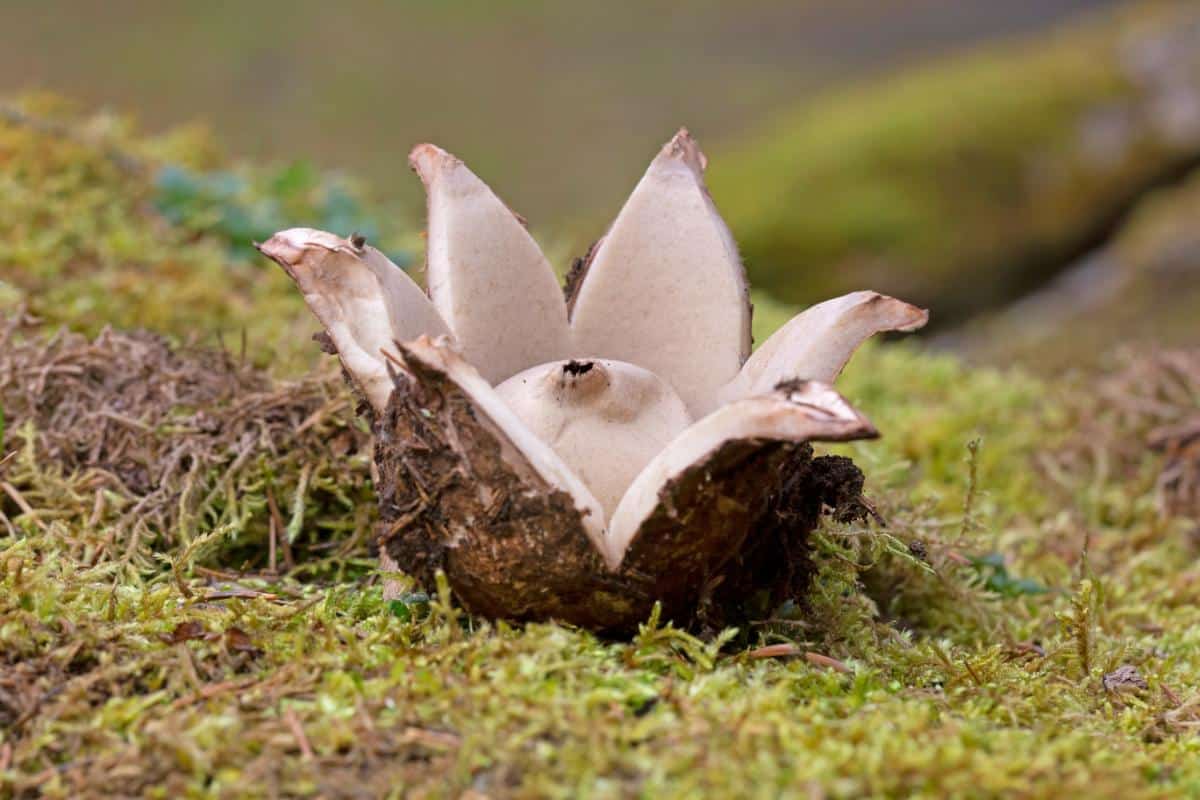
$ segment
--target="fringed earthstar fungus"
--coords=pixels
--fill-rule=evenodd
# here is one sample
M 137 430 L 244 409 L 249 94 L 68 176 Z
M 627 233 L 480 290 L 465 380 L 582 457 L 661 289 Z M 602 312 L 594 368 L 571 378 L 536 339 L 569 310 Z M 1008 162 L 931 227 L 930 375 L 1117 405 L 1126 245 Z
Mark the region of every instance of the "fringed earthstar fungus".
M 810 443 L 875 438 L 875 428 L 830 386 L 861 342 L 880 331 L 913 331 L 926 323 L 926 310 L 865 290 L 818 304 L 797 315 L 751 354 L 751 308 L 746 277 L 733 239 L 704 186 L 705 157 L 683 129 L 658 154 L 606 233 L 574 267 L 564 288 L 523 222 L 460 160 L 433 145 L 418 145 L 409 156 L 428 193 L 427 292 L 364 239 L 301 228 L 281 231 L 259 247 L 291 276 L 324 329 L 323 344 L 337 355 L 371 422 L 378 475 L 380 561 L 430 586 L 441 569 L 459 602 L 472 613 L 514 620 L 557 620 L 608 633 L 631 631 L 661 602 L 663 618 L 698 627 L 719 625 L 803 591 L 811 572 L 806 540 L 822 512 L 854 515 L 864 478 L 847 458 L 813 455 Z

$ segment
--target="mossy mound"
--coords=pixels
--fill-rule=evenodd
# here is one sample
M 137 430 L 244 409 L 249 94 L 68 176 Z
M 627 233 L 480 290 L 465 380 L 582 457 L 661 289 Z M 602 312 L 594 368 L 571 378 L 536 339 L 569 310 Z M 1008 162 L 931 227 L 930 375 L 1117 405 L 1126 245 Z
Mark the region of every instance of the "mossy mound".
M 934 325 L 951 323 L 1012 300 L 1041 284 L 1103 239 L 1148 188 L 1176 178 L 1200 159 L 1200 64 L 1196 60 L 1200 16 L 1193 5 L 1154 5 L 1123 9 L 1052 33 L 935 62 L 813 102 L 780 117 L 713 165 L 710 185 L 737 238 L 755 284 L 788 301 L 805 305 L 839 293 L 869 287 L 936 309 Z
M 173 349 L 162 337 L 144 332 L 124 333 L 106 329 L 93 339 L 40 326 L 31 317 L 0 318 L 0 406 L 8 423 L 2 431 L 10 502 L 46 510 L 30 519 L 42 531 L 50 522 L 95 533 L 102 528 L 103 537 L 83 536 L 75 544 L 93 561 L 113 561 L 131 574 L 161 570 L 163 553 L 190 550 L 223 538 L 225 553 L 242 552 L 241 568 L 276 568 L 277 562 L 293 566 L 312 547 L 319 556 L 345 554 L 368 540 L 374 516 L 369 471 L 370 437 L 332 374 L 282 384 L 227 352 L 188 347 Z
M 1154 344 L 1160 347 L 1185 346 L 1195 342 L 1200 318 L 1200 170 L 1181 185 L 1152 194 L 1141 202 L 1110 243 L 1080 261 L 1045 288 L 1003 310 L 975 320 L 944 336 L 940 341 L 978 359 L 1025 361 L 1047 372 L 1095 362 L 1116 347 Z

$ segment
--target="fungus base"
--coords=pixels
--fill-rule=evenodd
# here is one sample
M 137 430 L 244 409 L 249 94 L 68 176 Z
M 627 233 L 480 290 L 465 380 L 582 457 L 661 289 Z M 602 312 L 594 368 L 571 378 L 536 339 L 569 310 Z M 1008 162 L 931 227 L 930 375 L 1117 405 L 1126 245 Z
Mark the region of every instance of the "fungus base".
M 415 358 L 407 358 L 406 371 L 393 374 L 394 388 L 386 411 L 373 422 L 381 517 L 379 540 L 383 564 L 401 569 L 430 589 L 437 571 L 443 569 L 459 601 L 474 614 L 522 621 L 555 619 L 603 632 L 627 633 L 647 618 L 655 602 L 663 603 L 663 617 L 693 628 L 712 630 L 766 613 L 786 598 L 801 599 L 813 574 L 807 539 L 824 511 L 845 519 L 863 515 L 861 472 L 846 458 L 830 456 L 813 458 L 810 445 L 745 441 L 728 443 L 663 487 L 658 505 L 628 549 L 619 571 L 609 570 L 582 528 L 580 515 L 568 495 L 547 485 L 448 376 Z

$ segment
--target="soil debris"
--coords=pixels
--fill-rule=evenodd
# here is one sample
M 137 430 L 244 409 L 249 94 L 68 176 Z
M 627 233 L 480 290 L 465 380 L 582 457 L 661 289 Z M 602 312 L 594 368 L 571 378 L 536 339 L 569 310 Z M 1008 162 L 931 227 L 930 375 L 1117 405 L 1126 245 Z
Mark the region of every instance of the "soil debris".
M 1200 348 L 1173 349 L 1131 348 L 1117 354 L 1115 366 L 1086 391 L 1077 392 L 1073 410 L 1075 435 L 1070 446 L 1056 456 L 1059 469 L 1066 468 L 1081 474 L 1096 475 L 1098 470 L 1113 470 L 1133 482 L 1149 460 L 1155 469 L 1154 488 L 1161 515 L 1175 517 L 1200 517 Z
M 265 543 L 272 526 L 271 496 L 280 504 L 292 503 L 291 521 L 276 520 L 297 549 L 316 546 L 329 537 L 296 539 L 325 520 L 318 509 L 333 502 L 344 522 L 346 505 L 369 510 L 368 433 L 353 420 L 353 403 L 334 374 L 282 383 L 229 352 L 186 345 L 172 347 L 164 337 L 145 332 L 118 332 L 107 328 L 92 340 L 75 333 L 49 330 L 26 313 L 0 318 L 0 406 L 6 415 L 0 453 L 15 452 L 6 466 L 0 512 L 9 526 L 25 521 L 42 527 L 50 516 L 110 527 L 101 548 L 147 568 L 156 568 L 151 553 L 191 541 L 215 527 Z M 246 557 L 260 567 L 265 548 L 246 549 Z M 363 518 L 360 533 L 365 534 L 370 521 Z

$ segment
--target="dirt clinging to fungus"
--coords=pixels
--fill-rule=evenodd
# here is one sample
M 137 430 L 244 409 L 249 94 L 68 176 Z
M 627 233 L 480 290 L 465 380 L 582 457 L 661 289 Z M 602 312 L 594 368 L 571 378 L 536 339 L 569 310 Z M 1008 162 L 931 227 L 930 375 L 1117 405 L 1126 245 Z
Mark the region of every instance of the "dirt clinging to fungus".
M 380 488 L 380 546 L 389 566 L 398 566 L 431 590 L 438 570 L 444 570 L 460 601 L 472 612 L 521 620 L 564 619 L 589 628 L 618 634 L 632 631 L 661 602 L 664 619 L 713 632 L 786 599 L 802 599 L 814 570 L 806 539 L 824 512 L 843 520 L 862 516 L 863 475 L 846 457 L 814 457 L 809 444 L 780 443 L 767 447 L 756 441 L 730 441 L 667 484 L 617 572 L 608 570 L 582 528 L 580 515 L 568 495 L 546 484 L 499 431 L 443 373 L 406 353 L 406 372 L 394 372 L 395 388 L 385 414 L 373 423 Z M 777 493 L 778 475 L 789 476 Z

